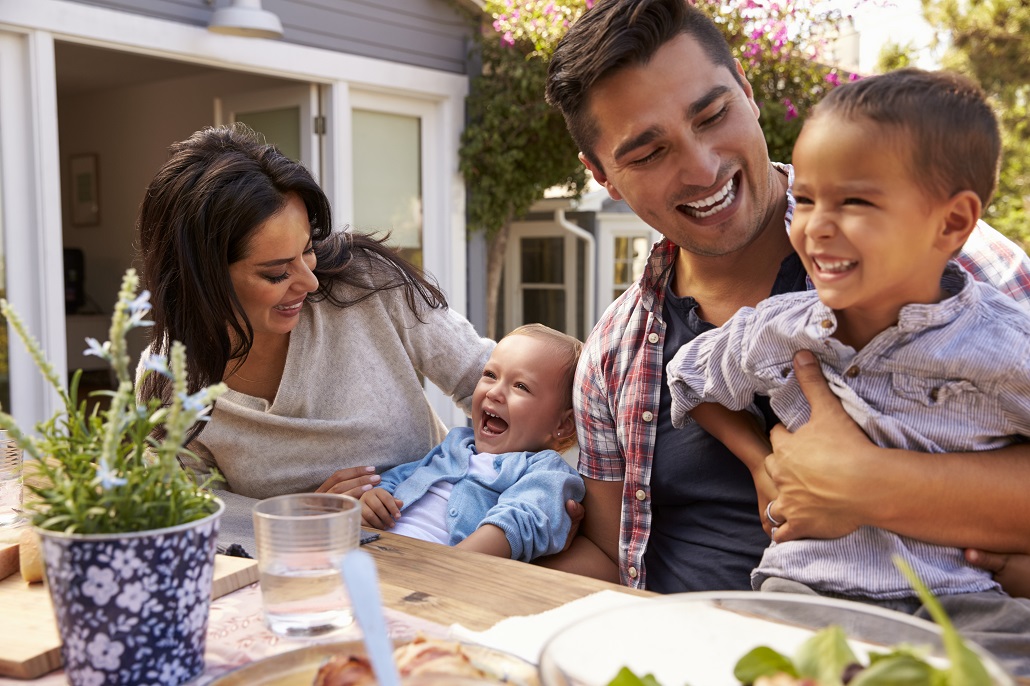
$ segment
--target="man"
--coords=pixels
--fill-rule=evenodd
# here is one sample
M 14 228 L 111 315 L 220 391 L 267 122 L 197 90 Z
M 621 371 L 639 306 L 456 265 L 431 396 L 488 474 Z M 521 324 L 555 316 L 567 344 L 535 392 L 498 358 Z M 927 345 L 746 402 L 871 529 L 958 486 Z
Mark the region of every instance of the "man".
M 742 69 L 711 20 L 683 0 L 600 0 L 566 33 L 550 62 L 546 96 L 563 114 L 584 163 L 614 199 L 621 199 L 666 238 L 654 247 L 642 279 L 608 308 L 587 342 L 577 374 L 575 403 L 580 444 L 580 471 L 586 478 L 585 519 L 571 548 L 545 564 L 662 592 L 749 588 L 749 574 L 769 541 L 759 515 L 767 512 L 777 540 L 805 537 L 837 537 L 865 523 L 941 544 L 1030 553 L 1030 500 L 1021 492 L 1030 475 L 1030 450 L 1017 447 L 971 456 L 938 455 L 930 478 L 921 477 L 921 454 L 877 449 L 848 417 L 821 378 L 810 354 L 799 353 L 795 372 L 813 408 L 811 421 L 794 435 L 777 426 L 772 433 L 774 453 L 765 464 L 779 494 L 756 497 L 755 479 L 766 479 L 760 469 L 753 476 L 723 446 L 694 425 L 679 431 L 672 429 L 664 364 L 683 343 L 771 294 L 806 289 L 805 271 L 787 239 L 794 206 L 791 167 L 771 163 L 758 120 L 760 112 Z M 959 259 L 970 271 L 1019 299 L 1030 299 L 1030 261 L 1013 245 L 981 222 Z

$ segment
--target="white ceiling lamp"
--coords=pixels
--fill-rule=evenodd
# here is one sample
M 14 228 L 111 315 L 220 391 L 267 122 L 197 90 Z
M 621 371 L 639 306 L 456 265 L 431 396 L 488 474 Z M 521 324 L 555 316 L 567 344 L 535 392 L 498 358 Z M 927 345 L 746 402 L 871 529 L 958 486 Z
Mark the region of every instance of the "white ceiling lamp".
M 282 38 L 283 30 L 280 20 L 274 13 L 262 9 L 260 0 L 231 0 L 230 6 L 217 9 L 213 13 L 208 26 L 209 30 L 219 33 L 239 36 L 269 38 Z

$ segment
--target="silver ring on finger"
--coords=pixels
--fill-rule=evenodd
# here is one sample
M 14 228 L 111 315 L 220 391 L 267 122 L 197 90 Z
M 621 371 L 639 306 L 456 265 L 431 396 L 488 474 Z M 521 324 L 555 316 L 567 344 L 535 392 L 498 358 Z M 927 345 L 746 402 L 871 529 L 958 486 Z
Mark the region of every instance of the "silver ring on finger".
M 784 522 L 776 520 L 771 513 L 771 507 L 775 500 L 771 500 L 773 501 L 769 501 L 765 510 L 765 516 L 769 523 L 774 527 L 781 526 Z

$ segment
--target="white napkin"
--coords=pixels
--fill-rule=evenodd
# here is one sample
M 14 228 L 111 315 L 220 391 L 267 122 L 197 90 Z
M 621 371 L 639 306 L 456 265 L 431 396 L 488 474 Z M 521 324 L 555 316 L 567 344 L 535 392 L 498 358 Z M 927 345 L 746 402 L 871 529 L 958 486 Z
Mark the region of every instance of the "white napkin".
M 451 624 L 448 634 L 451 639 L 471 642 L 513 654 L 536 665 L 542 650 L 551 637 L 563 628 L 583 618 L 605 610 L 634 603 L 647 602 L 648 598 L 606 589 L 535 615 L 509 617 L 498 622 L 492 628 L 479 632 L 471 630 L 459 624 Z

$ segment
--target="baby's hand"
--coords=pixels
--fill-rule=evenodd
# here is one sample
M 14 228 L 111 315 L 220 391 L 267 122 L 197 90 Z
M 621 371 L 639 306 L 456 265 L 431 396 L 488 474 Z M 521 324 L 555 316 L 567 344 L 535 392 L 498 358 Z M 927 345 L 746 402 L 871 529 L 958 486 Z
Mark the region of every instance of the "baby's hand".
M 401 517 L 400 507 L 404 506 L 402 501 L 395 499 L 389 492 L 382 488 L 374 488 L 362 494 L 360 499 L 362 507 L 362 526 L 379 529 L 387 529 L 393 527 L 396 520 Z

